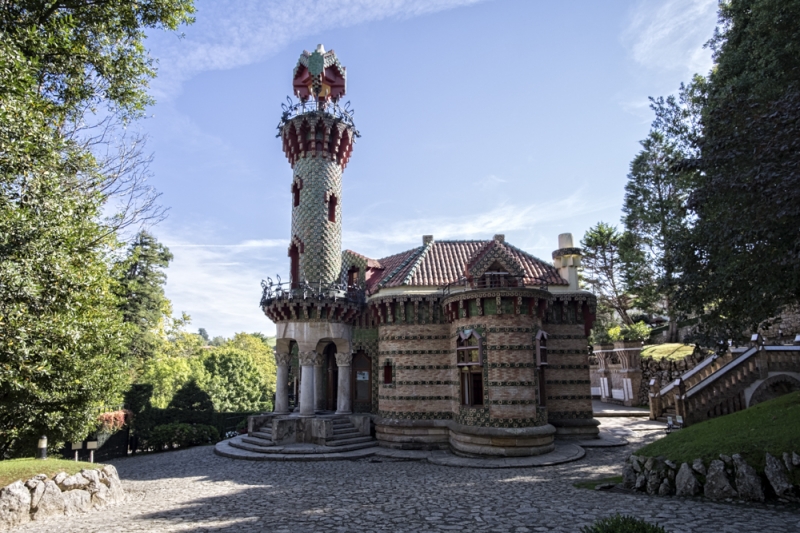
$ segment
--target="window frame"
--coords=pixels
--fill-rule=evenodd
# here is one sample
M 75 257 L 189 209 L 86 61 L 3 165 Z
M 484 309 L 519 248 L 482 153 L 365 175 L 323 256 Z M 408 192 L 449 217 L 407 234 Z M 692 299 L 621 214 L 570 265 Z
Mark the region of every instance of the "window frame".
M 474 329 L 459 332 L 457 340 L 456 352 L 457 366 L 459 375 L 460 393 L 460 405 L 466 407 L 479 407 L 484 405 L 484 393 L 485 387 L 483 370 L 484 354 L 481 335 Z M 477 361 L 470 360 L 466 357 L 461 361 L 461 352 L 478 351 Z M 476 340 L 476 344 L 465 344 L 472 338 Z M 477 381 L 480 386 L 475 386 Z

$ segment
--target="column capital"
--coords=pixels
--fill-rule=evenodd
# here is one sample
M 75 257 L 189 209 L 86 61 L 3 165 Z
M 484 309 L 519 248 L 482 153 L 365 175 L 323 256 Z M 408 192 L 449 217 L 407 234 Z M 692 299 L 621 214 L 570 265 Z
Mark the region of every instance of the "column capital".
M 310 351 L 306 352 L 299 352 L 299 361 L 301 366 L 318 366 L 322 364 L 322 355 L 314 351 Z
M 335 358 L 336 356 L 336 362 L 338 367 L 351 366 L 352 356 L 352 352 L 342 352 L 340 353 L 336 353 Z
M 290 364 L 291 360 L 291 353 L 287 353 L 275 352 L 274 356 L 275 360 L 277 366 L 285 366 Z

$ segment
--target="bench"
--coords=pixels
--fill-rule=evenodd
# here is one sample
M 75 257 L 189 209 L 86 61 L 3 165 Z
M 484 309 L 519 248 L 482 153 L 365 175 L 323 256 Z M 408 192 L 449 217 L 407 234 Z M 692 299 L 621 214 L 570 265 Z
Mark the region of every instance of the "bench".
M 677 415 L 675 421 L 672 420 L 674 419 L 670 416 L 667 417 L 667 422 L 666 433 L 668 434 L 672 431 L 682 429 L 684 423 L 681 415 Z

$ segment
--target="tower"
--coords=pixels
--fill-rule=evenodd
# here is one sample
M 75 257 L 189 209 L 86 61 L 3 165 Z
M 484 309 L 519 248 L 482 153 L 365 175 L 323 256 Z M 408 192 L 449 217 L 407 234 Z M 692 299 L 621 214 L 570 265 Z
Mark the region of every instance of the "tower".
M 329 285 L 338 282 L 341 274 L 342 174 L 349 160 L 357 131 L 353 125 L 351 113 L 337 104 L 346 91 L 346 70 L 340 63 L 333 50 L 326 52 L 321 44 L 312 54 L 304 50 L 293 72 L 293 87 L 299 103 L 286 106 L 279 128 L 284 152 L 293 168 L 292 193 L 292 218 L 289 253 L 291 267 L 290 272 L 292 288 L 296 288 L 304 281 L 315 287 Z

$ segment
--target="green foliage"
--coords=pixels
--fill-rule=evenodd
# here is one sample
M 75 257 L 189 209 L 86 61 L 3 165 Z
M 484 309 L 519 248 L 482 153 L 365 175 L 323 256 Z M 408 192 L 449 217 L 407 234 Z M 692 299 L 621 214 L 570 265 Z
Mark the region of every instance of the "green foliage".
M 219 431 L 213 426 L 201 424 L 172 423 L 154 427 L 146 440 L 143 444 L 145 448 L 151 448 L 155 451 L 160 451 L 206 444 L 211 444 L 219 441 Z
M 182 386 L 175 394 L 167 407 L 173 409 L 178 409 L 196 411 L 209 411 L 213 410 L 213 404 L 211 398 L 208 393 L 202 390 L 197 384 L 196 379 L 192 379 Z
M 643 341 L 649 338 L 650 332 L 651 331 L 648 325 L 643 322 L 637 322 L 628 326 L 627 326 L 622 329 L 622 340 L 627 341 Z
M 172 399 L 175 392 L 189 382 L 193 380 L 199 383 L 203 382 L 205 378 L 205 369 L 198 353 L 195 357 L 167 356 L 161 356 L 145 361 L 138 378 L 140 383 L 152 385 L 153 391 L 150 401 L 153 407 L 166 408 Z
M 161 340 L 158 335 L 158 329 L 161 324 L 163 312 L 170 307 L 164 293 L 164 285 L 166 281 L 165 269 L 173 257 L 166 246 L 162 245 L 149 232 L 139 232 L 129 246 L 125 257 L 115 265 L 118 282 L 116 292 L 120 299 L 120 308 L 123 314 L 123 320 L 132 326 L 131 338 L 128 349 L 131 356 L 140 360 L 153 357 Z
M 711 460 L 718 459 L 720 454 L 732 455 L 739 452 L 757 471 L 763 471 L 766 451 L 779 458 L 784 452 L 791 452 L 800 448 L 800 392 L 794 392 L 756 405 L 741 411 L 692 425 L 656 441 L 636 451 L 636 455 L 647 457 L 663 456 L 678 463 L 686 462 L 690 463 L 695 459 L 700 458 L 708 465 Z
M 211 396 L 216 411 L 238 411 L 267 410 L 271 408 L 267 391 L 268 383 L 265 373 L 259 368 L 254 357 L 248 352 L 232 347 L 225 346 L 211 351 L 203 357 L 203 362 L 206 372 L 199 384 Z
M 641 356 L 644 359 L 663 360 L 680 361 L 691 355 L 695 352 L 695 346 L 678 343 L 668 343 L 646 346 L 642 349 Z
M 649 523 L 641 519 L 631 516 L 617 514 L 610 517 L 598 519 L 590 526 L 581 527 L 581 533 L 667 533 L 663 527 Z
M 689 162 L 702 172 L 696 172 L 688 207 L 695 220 L 692 230 L 679 249 L 680 267 L 683 272 L 679 302 L 684 311 L 705 315 L 700 326 L 705 344 L 711 345 L 717 339 L 737 338 L 755 330 L 786 307 L 800 302 L 800 178 L 797 172 L 800 162 L 800 0 L 731 0 L 720 5 L 720 26 L 712 42 L 717 66 L 710 76 L 702 115 L 703 137 L 699 160 Z
M 616 312 L 625 324 L 631 323 L 629 313 L 632 303 L 632 299 L 626 288 L 624 280 L 625 273 L 623 259 L 621 255 L 621 247 L 626 236 L 622 234 L 614 227 L 600 221 L 586 232 L 581 242 L 583 253 L 583 279 L 598 299 L 598 305 L 606 307 Z
M 31 458 L 13 459 L 0 461 L 0 487 L 4 487 L 16 481 L 25 481 L 39 474 L 45 474 L 51 479 L 57 474 L 61 472 L 65 472 L 69 475 L 75 474 L 84 469 L 98 469 L 103 467 L 104 465 L 96 463 L 92 463 L 48 457 L 46 461 Z

